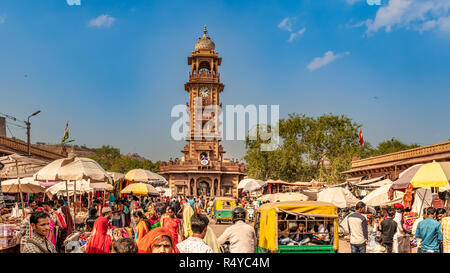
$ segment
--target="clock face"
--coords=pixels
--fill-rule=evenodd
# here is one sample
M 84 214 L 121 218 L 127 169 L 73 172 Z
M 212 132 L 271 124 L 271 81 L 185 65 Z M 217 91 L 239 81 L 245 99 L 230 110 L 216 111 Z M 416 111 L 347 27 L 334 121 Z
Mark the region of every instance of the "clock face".
M 199 89 L 199 93 L 201 97 L 208 97 L 210 93 L 210 90 L 206 87 L 202 87 Z

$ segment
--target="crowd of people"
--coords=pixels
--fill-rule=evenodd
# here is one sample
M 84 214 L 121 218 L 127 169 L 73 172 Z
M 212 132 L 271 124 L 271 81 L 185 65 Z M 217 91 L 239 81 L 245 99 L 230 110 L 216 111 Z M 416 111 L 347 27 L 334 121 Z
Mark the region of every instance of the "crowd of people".
M 246 215 L 246 210 L 240 206 L 233 210 L 233 225 L 227 228 L 218 239 L 209 225 L 210 221 L 206 211 L 211 211 L 212 200 L 205 198 L 179 197 L 180 196 L 165 198 L 126 196 L 117 199 L 111 198 L 107 201 L 96 198 L 88 209 L 88 214 L 82 223 L 75 225 L 73 216 L 66 200 L 62 198 L 45 202 L 31 201 L 25 211 L 25 216 L 20 229 L 20 253 L 53 253 L 76 252 L 99 253 L 222 253 L 228 249 L 232 253 L 250 253 L 255 252 L 256 244 L 255 228 L 245 223 Z M 84 235 L 86 243 L 76 248 L 71 248 L 70 242 L 80 242 Z M 225 244 L 229 244 L 229 248 L 224 248 Z
M 372 208 L 370 212 L 362 201 L 356 204 L 355 211 L 349 215 L 341 222 L 341 226 L 350 238 L 351 253 L 366 253 L 367 248 L 376 249 L 376 246 L 382 246 L 374 252 L 399 253 L 411 253 L 414 249 L 419 253 L 450 253 L 450 211 L 442 207 L 436 208 L 432 206 L 423 208 L 421 215 L 418 219 L 417 215 L 408 208 L 399 203 L 389 206 L 381 208 Z
M 74 218 L 66 200 L 62 198 L 43 202 L 32 200 L 24 210 L 25 216 L 20 226 L 20 253 L 62 253 L 67 252 L 108 253 L 112 252 L 123 253 L 221 253 L 225 252 L 238 253 L 255 253 L 257 239 L 253 226 L 246 223 L 248 208 L 257 209 L 262 203 L 249 197 L 237 199 L 238 206 L 232 212 L 232 224 L 217 238 L 210 225 L 210 215 L 213 204 L 213 199 L 176 196 L 165 198 L 125 196 L 117 199 L 113 197 L 107 200 L 95 199 L 88 209 L 88 214 L 82 222 L 75 224 Z M 420 253 L 450 253 L 450 210 L 443 207 L 425 207 L 419 217 L 399 203 L 392 206 L 374 208 L 366 206 L 363 202 L 359 202 L 341 221 L 340 226 L 349 237 L 351 253 L 377 252 L 396 253 L 408 253 L 416 251 Z M 289 216 L 284 217 L 279 214 L 279 245 L 290 244 L 301 245 L 305 243 L 330 244 L 330 227 L 328 221 L 315 221 L 311 227 L 299 221 L 295 226 L 287 221 Z M 69 241 L 83 242 L 75 249 L 70 246 Z

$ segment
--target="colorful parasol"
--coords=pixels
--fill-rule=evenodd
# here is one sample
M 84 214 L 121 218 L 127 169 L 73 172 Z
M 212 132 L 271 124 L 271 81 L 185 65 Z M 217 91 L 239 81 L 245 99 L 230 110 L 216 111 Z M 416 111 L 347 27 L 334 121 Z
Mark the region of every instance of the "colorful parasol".
M 410 183 L 416 188 L 420 187 L 424 188 L 437 187 L 445 187 L 448 185 L 450 178 L 450 162 L 434 162 L 428 163 L 423 165 L 418 169 L 416 173 L 412 178 Z
M 125 187 L 121 192 L 121 194 L 126 194 L 137 195 L 146 196 L 148 195 L 159 196 L 159 192 L 152 186 L 150 184 L 144 183 L 133 183 Z

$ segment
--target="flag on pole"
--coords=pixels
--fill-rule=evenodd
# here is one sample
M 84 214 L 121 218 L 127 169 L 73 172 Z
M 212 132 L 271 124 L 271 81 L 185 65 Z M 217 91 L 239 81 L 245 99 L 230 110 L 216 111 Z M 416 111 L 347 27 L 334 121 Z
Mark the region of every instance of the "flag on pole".
M 362 130 L 360 127 L 359 140 L 360 146 L 362 147 L 364 143 L 364 140 L 362 134 Z
M 68 122 L 66 124 L 65 133 L 62 139 L 62 142 L 60 143 L 64 143 L 69 137 Z

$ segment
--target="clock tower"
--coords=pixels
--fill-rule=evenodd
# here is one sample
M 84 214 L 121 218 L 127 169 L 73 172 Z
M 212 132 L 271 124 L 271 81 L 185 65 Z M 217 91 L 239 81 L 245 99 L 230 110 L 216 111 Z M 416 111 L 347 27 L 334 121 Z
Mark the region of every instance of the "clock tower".
M 203 36 L 195 43 L 195 50 L 188 58 L 188 64 L 191 69 L 189 76 L 189 80 L 185 85 L 185 89 L 189 95 L 189 101 L 187 105 L 190 118 L 190 129 L 187 136 L 188 143 L 188 150 L 183 152 L 185 159 L 199 159 L 202 165 L 207 166 L 210 160 L 222 160 L 222 156 L 224 152 L 220 144 L 220 135 L 219 128 L 220 124 L 219 119 L 220 111 L 219 94 L 223 91 L 224 86 L 220 81 L 220 75 L 217 68 L 221 65 L 222 60 L 215 49 L 215 44 L 207 35 L 207 30 L 205 25 Z
M 187 61 L 190 67 L 189 80 L 185 83 L 184 87 L 189 97 L 186 104 L 189 117 L 189 130 L 186 136 L 187 144 L 182 151 L 183 155 L 181 160 L 162 162 L 160 166 L 161 174 L 168 180 L 173 194 L 192 196 L 237 196 L 237 185 L 245 174 L 245 165 L 223 157 L 225 152 L 220 144 L 221 138 L 219 116 L 221 112 L 220 93 L 224 90 L 224 86 L 220 81 L 219 67 L 223 61 L 215 49 L 215 44 L 207 34 L 206 25 L 202 37 L 198 39 L 192 52 Z

